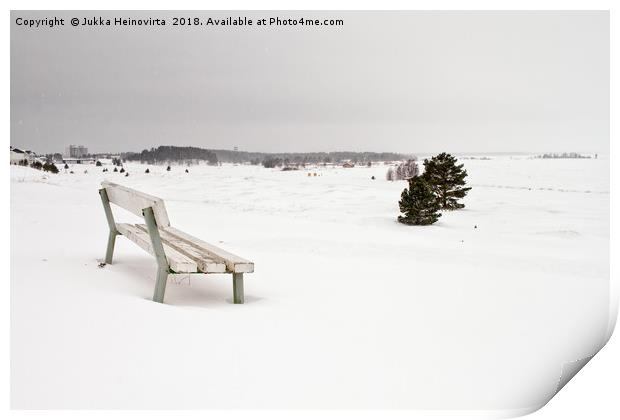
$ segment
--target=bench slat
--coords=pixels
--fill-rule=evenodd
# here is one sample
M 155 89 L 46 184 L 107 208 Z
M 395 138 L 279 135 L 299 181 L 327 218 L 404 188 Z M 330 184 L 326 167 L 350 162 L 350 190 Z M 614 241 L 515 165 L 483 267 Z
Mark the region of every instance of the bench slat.
M 164 250 L 171 270 L 178 273 L 191 273 L 198 272 L 198 268 L 196 262 L 172 248 L 164 244 Z M 126 223 L 117 223 L 116 226 L 117 230 L 124 236 L 152 255 L 154 255 L 154 253 L 149 235 L 146 232 L 134 225 Z
M 204 273 L 224 273 L 228 271 L 224 261 L 215 259 L 201 249 L 194 246 L 193 244 L 176 237 L 162 229 L 159 229 L 160 236 L 164 244 L 172 248 L 196 262 L 199 270 Z M 143 224 L 136 224 L 136 226 L 145 232 L 149 232 L 147 226 Z
M 216 260 L 224 261 L 229 272 L 236 273 L 250 273 L 254 271 L 254 263 L 248 260 L 228 252 L 218 247 L 201 240 L 175 228 L 171 227 L 161 228 L 159 232 L 166 232 L 182 240 L 190 243 L 195 247 L 203 251 Z
M 170 226 L 170 222 L 167 213 L 164 202 L 161 198 L 155 197 L 130 188 L 107 181 L 100 183 L 106 191 L 109 201 L 125 209 L 138 216 L 143 217 L 142 210 L 148 207 L 152 207 L 157 224 L 160 228 Z

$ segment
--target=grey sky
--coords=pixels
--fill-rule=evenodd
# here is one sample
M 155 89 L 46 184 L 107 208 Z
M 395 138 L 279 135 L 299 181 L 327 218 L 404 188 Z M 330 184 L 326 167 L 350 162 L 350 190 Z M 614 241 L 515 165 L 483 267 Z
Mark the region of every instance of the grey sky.
M 11 144 L 44 153 L 63 150 L 67 144 L 84 144 L 95 152 L 137 151 L 164 144 L 263 151 L 314 151 L 357 150 L 410 152 L 523 151 L 577 151 L 607 153 L 609 149 L 609 14 L 605 12 L 213 12 L 11 12 Z M 171 16 L 224 17 L 228 16 L 267 17 L 276 16 L 344 19 L 344 27 L 172 27 Z M 71 27 L 67 19 L 87 16 L 126 17 L 168 17 L 165 27 Z M 30 29 L 14 24 L 17 17 L 31 18 L 65 17 L 65 27 Z

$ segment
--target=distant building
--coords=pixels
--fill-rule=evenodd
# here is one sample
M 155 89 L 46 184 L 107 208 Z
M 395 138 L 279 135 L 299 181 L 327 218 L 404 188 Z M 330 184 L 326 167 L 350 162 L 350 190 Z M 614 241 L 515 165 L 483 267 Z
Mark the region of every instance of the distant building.
M 21 161 L 26 160 L 28 164 L 32 163 L 36 158 L 36 154 L 30 151 L 26 151 L 16 148 L 10 147 L 10 164 L 19 164 Z
M 94 158 L 90 157 L 85 157 L 87 158 L 63 158 L 63 163 L 70 164 L 95 164 L 96 160 Z
M 23 150 L 15 148 L 11 148 L 10 153 L 10 163 L 13 164 L 17 164 L 21 161 L 25 159 L 27 160 L 27 156 Z
M 82 158 L 88 155 L 88 148 L 84 146 L 80 145 L 69 145 L 66 149 L 66 157 L 71 158 Z

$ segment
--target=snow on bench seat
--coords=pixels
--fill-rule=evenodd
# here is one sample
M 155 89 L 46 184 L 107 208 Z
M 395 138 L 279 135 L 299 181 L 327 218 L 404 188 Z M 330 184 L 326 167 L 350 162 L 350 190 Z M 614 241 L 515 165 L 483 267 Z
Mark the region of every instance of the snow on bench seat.
M 165 232 L 175 237 L 190 243 L 194 246 L 206 253 L 216 260 L 223 261 L 226 265 L 228 272 L 235 273 L 252 273 L 254 270 L 254 263 L 248 260 L 226 251 L 218 247 L 170 226 L 160 229 L 160 232 Z
M 183 240 L 172 235 L 165 230 L 159 229 L 160 236 L 164 245 L 175 250 L 189 258 L 195 262 L 199 270 L 204 273 L 227 273 L 227 268 L 225 262 L 219 258 L 214 258 L 202 249 L 191 242 Z M 148 235 L 148 227 L 144 224 L 137 224 L 136 226 Z
M 149 235 L 146 232 L 134 225 L 126 223 L 117 223 L 116 226 L 117 230 L 124 236 L 152 255 L 155 255 Z M 172 248 L 164 244 L 165 253 L 171 270 L 178 273 L 193 273 L 198 271 L 197 263 L 191 259 Z

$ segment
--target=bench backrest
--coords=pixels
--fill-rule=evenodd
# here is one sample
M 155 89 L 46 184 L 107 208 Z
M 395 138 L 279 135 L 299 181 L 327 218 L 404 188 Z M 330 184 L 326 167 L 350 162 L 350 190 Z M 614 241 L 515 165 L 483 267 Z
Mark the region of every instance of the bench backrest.
M 170 223 L 165 206 L 164 201 L 160 198 L 149 195 L 133 189 L 110 182 L 104 181 L 101 186 L 105 189 L 109 201 L 119 206 L 132 213 L 141 217 L 143 216 L 142 211 L 145 208 L 152 207 L 158 227 L 169 227 Z

